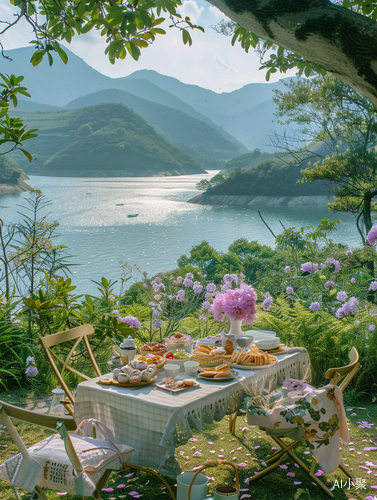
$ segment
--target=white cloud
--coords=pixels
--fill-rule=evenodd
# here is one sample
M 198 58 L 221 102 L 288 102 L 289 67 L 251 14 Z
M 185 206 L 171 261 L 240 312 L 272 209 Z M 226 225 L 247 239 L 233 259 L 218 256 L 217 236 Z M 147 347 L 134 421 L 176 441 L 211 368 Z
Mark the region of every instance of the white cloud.
M 184 19 L 186 16 L 190 17 L 191 22 L 196 23 L 199 19 L 201 15 L 204 10 L 204 6 L 200 7 L 199 6 L 196 1 L 192 0 L 185 0 L 182 5 L 177 9 Z
M 233 67 L 229 65 L 217 54 L 214 56 L 214 60 L 217 65 L 224 69 L 228 72 L 238 73 L 238 70 Z
M 216 19 L 217 20 L 222 19 L 220 18 L 225 18 L 227 19 L 225 15 L 219 9 L 212 5 L 211 5 L 208 10 Z

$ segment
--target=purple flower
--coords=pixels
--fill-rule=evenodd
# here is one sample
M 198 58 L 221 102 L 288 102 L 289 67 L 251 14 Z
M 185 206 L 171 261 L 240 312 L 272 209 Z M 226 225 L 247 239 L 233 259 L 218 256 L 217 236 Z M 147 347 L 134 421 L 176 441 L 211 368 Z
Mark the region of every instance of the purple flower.
M 339 261 L 335 260 L 337 259 L 332 258 L 328 257 L 325 262 L 326 264 L 329 263 L 334 265 L 334 272 L 336 273 L 340 271 L 341 267 Z
M 312 311 L 317 311 L 319 310 L 321 306 L 320 305 L 316 300 L 314 303 L 313 301 L 309 307 Z
M 354 253 L 350 250 L 348 250 L 345 252 L 345 255 L 349 256 L 348 255 L 352 256 L 353 254 Z
M 285 273 L 289 273 L 291 269 L 290 266 L 285 266 L 284 271 Z
M 212 304 L 208 301 L 204 301 L 206 302 L 203 302 L 202 309 L 203 310 L 210 310 Z
M 136 317 L 130 316 L 128 316 L 124 318 L 120 318 L 120 320 L 122 323 L 126 323 L 130 325 L 131 327 L 139 329 L 141 328 L 141 324 Z
M 160 329 L 162 325 L 162 321 L 160 319 L 156 319 L 152 324 L 152 327 L 155 329 Z
M 209 283 L 206 288 L 207 292 L 211 294 L 215 292 L 216 290 L 216 285 L 213 283 Z
M 235 283 L 237 286 L 239 282 L 238 276 L 235 274 L 231 274 L 231 281 Z
M 225 282 L 225 284 L 221 286 L 221 292 L 224 293 L 228 290 L 231 289 L 232 286 L 230 281 L 226 281 L 228 282 Z
M 185 277 L 185 279 L 192 280 L 193 280 L 194 276 L 193 273 L 187 273 Z
M 316 272 L 318 268 L 318 264 L 316 264 L 311 262 L 307 262 L 301 265 L 301 269 L 303 272 L 307 272 L 312 273 Z
M 223 278 L 224 283 L 231 282 L 231 275 L 227 274 L 225 274 Z
M 177 300 L 183 302 L 185 299 L 185 291 L 183 290 L 179 290 L 177 294 Z
M 286 288 L 286 294 L 289 295 L 294 294 L 294 292 L 293 288 L 289 286 L 289 287 Z
M 186 276 L 185 279 L 183 281 L 183 285 L 186 287 L 191 287 L 193 286 L 193 282 L 192 280 L 187 278 Z
M 173 298 L 173 295 L 168 295 L 168 299 L 171 300 L 173 300 L 174 296 Z
M 360 424 L 359 425 L 359 427 L 366 428 L 370 428 L 376 424 L 372 423 L 371 424 L 365 421 L 361 421 L 356 423 Z
M 143 283 L 143 288 L 146 288 L 144 289 L 148 288 L 148 284 L 147 283 Z
M 377 281 L 374 281 L 370 283 L 370 285 L 369 290 L 376 291 L 377 289 Z
M 115 309 L 115 310 L 112 311 L 112 314 L 114 314 L 118 316 L 119 316 L 119 311 Z
M 347 293 L 344 291 L 339 291 L 337 294 L 337 300 L 343 302 L 347 299 Z
M 325 286 L 330 287 L 330 286 L 334 286 L 336 285 L 335 281 L 327 281 L 325 284 Z
M 355 278 L 351 278 L 350 282 L 352 283 L 350 284 L 355 284 L 356 283 L 356 279 Z
M 198 281 L 194 283 L 193 288 L 194 293 L 197 294 L 201 293 L 203 291 L 203 287 L 200 282 L 199 283 Z
M 271 297 L 267 297 L 264 301 L 262 306 L 263 310 L 268 311 L 271 306 L 273 302 L 273 299 Z
M 27 376 L 28 377 L 34 377 L 38 374 L 38 370 L 36 366 L 31 365 L 26 369 L 25 373 Z
M 372 324 L 371 324 L 368 326 L 368 330 L 372 332 L 376 329 L 376 325 Z
M 35 358 L 31 356 L 29 356 L 26 360 L 26 366 L 28 366 L 32 363 L 35 363 Z
M 369 232 L 367 236 L 367 240 L 371 245 L 375 245 L 376 240 L 377 236 L 377 226 L 373 226 Z
M 152 312 L 152 317 L 154 318 L 158 318 L 160 317 L 160 313 L 158 309 L 153 309 Z
M 199 321 L 207 321 L 207 317 L 203 314 L 199 316 Z
M 115 300 L 115 296 L 111 294 L 109 296 L 109 300 L 111 300 L 111 301 Z

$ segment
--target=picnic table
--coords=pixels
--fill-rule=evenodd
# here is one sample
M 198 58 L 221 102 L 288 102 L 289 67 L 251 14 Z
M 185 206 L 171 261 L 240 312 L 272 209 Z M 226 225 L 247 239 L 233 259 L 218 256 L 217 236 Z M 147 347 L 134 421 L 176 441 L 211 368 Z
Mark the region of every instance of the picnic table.
M 216 382 L 200 379 L 200 386 L 175 394 L 158 388 L 153 384 L 137 388 L 131 388 L 99 385 L 96 381 L 113 375 L 109 374 L 79 384 L 74 407 L 74 419 L 78 423 L 87 418 L 97 418 L 115 434 L 116 441 L 134 447 L 137 451 L 132 454 L 131 464 L 154 468 L 165 475 L 176 477 L 180 472 L 180 467 L 175 458 L 175 447 L 186 443 L 192 435 L 192 428 L 201 433 L 203 423 L 211 423 L 222 420 L 226 414 L 231 414 L 239 409 L 245 394 L 259 394 L 264 387 L 270 388 L 282 383 L 285 378 L 302 379 L 310 368 L 310 360 L 307 351 L 302 348 L 291 348 L 284 354 L 277 356 L 278 362 L 264 369 L 250 370 L 236 369 L 239 373 L 237 378 L 227 382 L 223 381 Z M 158 375 L 157 383 L 166 376 L 163 369 Z

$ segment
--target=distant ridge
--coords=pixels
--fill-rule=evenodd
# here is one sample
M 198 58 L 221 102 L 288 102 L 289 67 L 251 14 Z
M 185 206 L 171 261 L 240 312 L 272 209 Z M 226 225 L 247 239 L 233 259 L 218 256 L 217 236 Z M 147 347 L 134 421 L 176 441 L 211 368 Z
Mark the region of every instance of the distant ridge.
M 44 106 L 48 105 L 63 107 L 73 100 L 106 89 L 123 90 L 133 95 L 180 111 L 215 128 L 228 141 L 237 144 L 242 143 L 245 149 L 240 149 L 234 156 L 258 148 L 272 153 L 274 148 L 270 145 L 269 136 L 275 131 L 282 132 L 283 127 L 274 121 L 275 106 L 272 101 L 273 89 L 284 89 L 283 80 L 275 83 L 252 83 L 232 92 L 226 93 L 218 93 L 193 85 L 185 84 L 174 78 L 160 74 L 152 70 L 139 70 L 126 77 L 118 78 L 110 78 L 93 69 L 80 58 L 65 48 L 70 59 L 65 67 L 59 57 L 55 57 L 52 67 L 45 61 L 33 68 L 29 61 L 34 50 L 30 47 L 5 52 L 14 59 L 11 63 L 5 62 L 4 71 L 26 76 L 24 82 L 32 96 L 32 101 Z

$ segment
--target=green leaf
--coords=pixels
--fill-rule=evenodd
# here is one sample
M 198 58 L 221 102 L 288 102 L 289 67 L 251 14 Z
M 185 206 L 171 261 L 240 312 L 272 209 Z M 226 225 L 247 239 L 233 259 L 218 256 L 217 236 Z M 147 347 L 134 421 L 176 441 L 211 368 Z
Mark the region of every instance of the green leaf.
M 47 52 L 49 62 L 49 66 L 51 67 L 53 63 L 53 58 L 51 54 L 49 53 L 51 52 Z
M 22 151 L 24 155 L 28 158 L 29 162 L 32 162 L 33 158 L 30 153 L 25 150 L 20 148 L 20 151 Z

